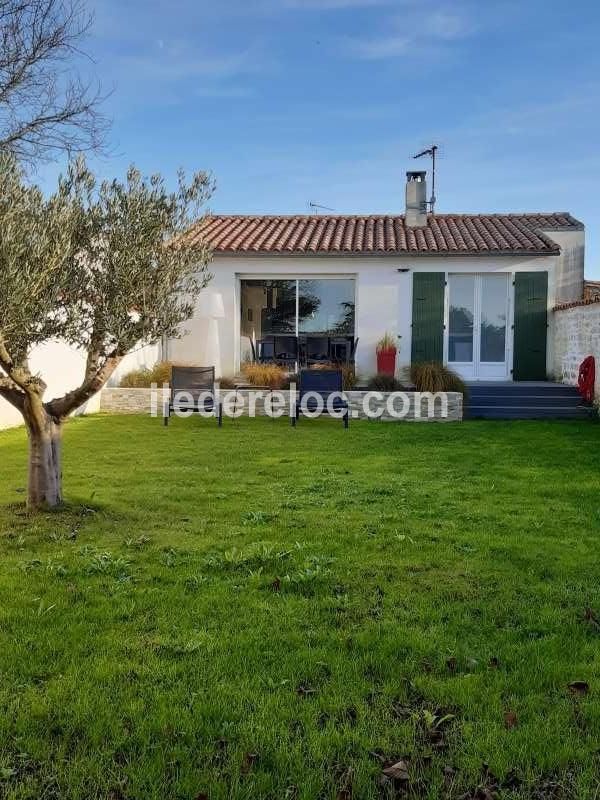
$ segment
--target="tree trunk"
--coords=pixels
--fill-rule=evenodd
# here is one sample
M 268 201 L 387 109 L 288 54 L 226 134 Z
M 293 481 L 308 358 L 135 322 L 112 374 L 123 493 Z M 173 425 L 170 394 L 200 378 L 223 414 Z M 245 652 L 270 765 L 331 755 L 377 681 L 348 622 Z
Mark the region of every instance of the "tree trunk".
M 62 477 L 61 454 L 62 421 L 51 417 L 41 405 L 34 410 L 30 408 L 26 411 L 25 416 L 29 437 L 29 463 L 27 504 L 30 509 L 50 508 L 58 506 L 62 501 Z

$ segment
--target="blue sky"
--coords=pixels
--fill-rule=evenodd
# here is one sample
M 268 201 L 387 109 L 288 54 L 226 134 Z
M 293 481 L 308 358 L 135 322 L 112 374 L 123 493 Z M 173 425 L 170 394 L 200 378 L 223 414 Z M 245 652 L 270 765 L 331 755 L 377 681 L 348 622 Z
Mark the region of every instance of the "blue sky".
M 105 106 L 113 121 L 110 156 L 92 162 L 106 178 L 121 174 L 132 160 L 145 171 L 174 176 L 177 168 L 212 170 L 219 185 L 210 205 L 217 212 L 306 213 L 310 201 L 347 213 L 402 213 L 404 202 L 404 172 L 418 164 L 410 156 L 433 141 L 439 144 L 438 212 L 473 212 L 568 210 L 587 224 L 587 277 L 600 278 L 600 3 L 589 0 L 429 0 L 176 0 L 167 3 L 154 0 L 91 0 L 96 19 L 88 47 L 105 88 L 115 89 Z M 50 186 L 60 165 L 42 169 L 40 180 Z

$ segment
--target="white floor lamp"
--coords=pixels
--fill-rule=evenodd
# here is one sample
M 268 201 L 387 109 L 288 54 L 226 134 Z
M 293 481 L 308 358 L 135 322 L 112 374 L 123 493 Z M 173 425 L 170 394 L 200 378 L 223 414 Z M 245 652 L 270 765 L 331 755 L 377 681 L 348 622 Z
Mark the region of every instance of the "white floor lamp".
M 197 310 L 198 317 L 206 321 L 204 342 L 201 351 L 201 366 L 215 366 L 215 376 L 219 379 L 222 375 L 218 319 L 225 318 L 223 296 L 218 292 L 204 290 L 200 293 Z

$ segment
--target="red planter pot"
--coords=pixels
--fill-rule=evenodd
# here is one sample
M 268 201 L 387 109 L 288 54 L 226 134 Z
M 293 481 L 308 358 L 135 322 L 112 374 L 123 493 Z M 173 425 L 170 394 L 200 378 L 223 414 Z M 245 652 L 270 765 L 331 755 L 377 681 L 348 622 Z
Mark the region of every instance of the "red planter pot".
M 377 352 L 377 372 L 393 376 L 395 374 L 396 356 L 397 350 L 394 348 Z

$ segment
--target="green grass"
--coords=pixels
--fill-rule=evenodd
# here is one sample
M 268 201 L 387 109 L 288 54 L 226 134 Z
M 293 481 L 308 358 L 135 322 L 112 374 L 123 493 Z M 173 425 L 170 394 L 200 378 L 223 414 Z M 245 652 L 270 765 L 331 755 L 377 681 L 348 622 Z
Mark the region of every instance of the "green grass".
M 600 626 L 585 609 L 600 616 L 600 426 L 584 423 L 352 424 L 349 431 L 333 421 L 303 421 L 294 432 L 285 420 L 227 420 L 220 431 L 211 420 L 173 420 L 169 429 L 145 417 L 96 417 L 70 422 L 65 434 L 65 491 L 70 507 L 32 518 L 23 509 L 26 444 L 22 429 L 0 435 L 0 798 L 213 799 L 341 800 L 396 797 L 457 798 L 484 785 L 508 798 L 598 798 L 600 775 Z M 382 768 L 403 757 L 410 782 L 381 784 Z M 587 694 L 568 690 L 574 680 L 590 684 Z

